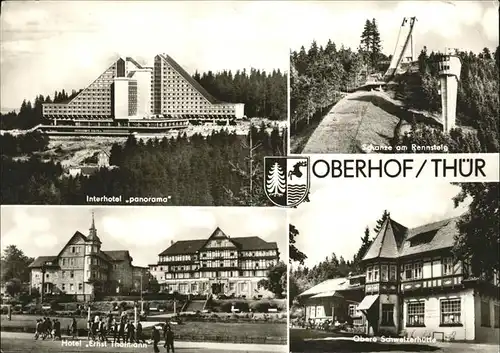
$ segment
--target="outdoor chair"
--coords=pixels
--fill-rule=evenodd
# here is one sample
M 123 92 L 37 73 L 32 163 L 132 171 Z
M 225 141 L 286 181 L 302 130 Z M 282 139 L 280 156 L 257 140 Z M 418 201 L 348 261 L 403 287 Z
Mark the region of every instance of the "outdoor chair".
M 445 341 L 453 341 L 455 340 L 456 332 L 457 331 L 453 331 L 450 335 L 446 335 L 445 337 Z

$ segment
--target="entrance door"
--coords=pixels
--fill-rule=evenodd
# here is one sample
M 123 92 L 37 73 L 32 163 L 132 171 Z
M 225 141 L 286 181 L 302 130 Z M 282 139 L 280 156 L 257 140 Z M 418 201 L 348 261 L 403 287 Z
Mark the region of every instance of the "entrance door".
M 212 294 L 213 294 L 217 295 L 222 293 L 223 291 L 223 284 L 219 283 L 213 283 L 212 286 Z

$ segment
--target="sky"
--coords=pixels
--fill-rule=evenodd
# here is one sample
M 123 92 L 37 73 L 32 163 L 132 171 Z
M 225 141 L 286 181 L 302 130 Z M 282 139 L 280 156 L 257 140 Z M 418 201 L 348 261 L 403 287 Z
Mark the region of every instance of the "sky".
M 71 207 L 49 206 L 1 206 L 1 242 L 2 250 L 9 245 L 15 245 L 30 257 L 57 255 L 77 230 L 85 235 L 89 234 L 92 209 L 95 213 L 95 221 L 98 235 L 102 243 L 102 250 L 129 250 L 134 260 L 133 265 L 146 266 L 157 262 L 159 253 L 169 247 L 172 241 L 195 239 L 207 239 L 218 226 L 230 237 L 258 236 L 267 241 L 277 242 L 282 259 L 286 259 L 288 251 L 288 227 L 285 210 L 277 208 L 207 207 L 99 207 L 75 206 Z
M 359 47 L 361 34 L 366 20 L 376 18 L 382 42 L 382 51 L 388 55 L 393 54 L 399 30 L 404 17 L 418 17 L 413 32 L 413 37 L 416 53 L 420 52 L 424 45 L 430 50 L 438 50 L 443 51 L 447 48 L 457 48 L 463 50 L 478 52 L 487 47 L 494 50 L 498 45 L 499 38 L 498 31 L 498 2 L 489 0 L 473 1 L 422 1 L 353 1 L 348 3 L 340 1 L 325 1 L 306 3 L 298 1 L 295 5 L 295 15 L 307 21 L 307 26 L 298 26 L 294 30 L 292 50 L 298 50 L 303 45 L 308 49 L 312 40 L 316 40 L 319 45 L 326 45 L 329 38 L 338 46 L 343 45 L 355 49 Z
M 255 68 L 270 71 L 277 68 L 285 72 L 288 68 L 288 45 L 282 41 L 285 30 L 276 3 L 222 1 L 218 2 L 132 1 L 53 1 L 25 2 L 2 2 L 1 33 L 2 109 L 18 108 L 24 98 L 33 99 L 37 94 L 53 95 L 54 91 L 64 89 L 69 91 L 86 87 L 119 56 L 132 56 L 142 63 L 151 64 L 155 54 L 167 53 L 189 72 L 231 70 Z
M 23 99 L 33 100 L 37 94 L 52 95 L 55 91 L 85 88 L 120 55 L 134 57 L 142 63 L 150 63 L 156 53 L 168 53 L 190 72 L 231 70 L 256 68 L 269 71 L 273 69 L 288 70 L 289 49 L 299 49 L 301 45 L 309 46 L 313 39 L 324 46 L 330 38 L 337 44 L 357 48 L 364 23 L 367 18 L 377 18 L 385 52 L 392 54 L 400 24 L 404 16 L 417 16 L 414 39 L 417 52 L 425 44 L 428 48 L 443 50 L 448 47 L 479 51 L 485 46 L 495 48 L 498 44 L 498 6 L 495 1 L 442 1 L 438 2 L 422 1 L 317 1 L 221 1 L 215 2 L 135 1 L 48 1 L 26 2 L 18 1 L 2 2 L 0 70 L 2 74 L 0 87 L 2 112 L 18 109 Z
M 366 226 L 370 229 L 371 238 L 375 236 L 373 229 L 385 209 L 390 213 L 392 219 L 406 227 L 411 228 L 461 215 L 466 212 L 469 200 L 455 209 L 452 199 L 459 191 L 459 187 L 448 183 L 407 181 L 364 180 L 343 179 L 332 183 L 315 181 L 311 187 L 310 202 L 302 204 L 290 212 L 289 220 L 299 231 L 296 247 L 307 255 L 306 266 L 311 267 L 335 253 L 338 259 L 341 255 L 347 260 L 352 260 L 354 255 L 359 249 Z

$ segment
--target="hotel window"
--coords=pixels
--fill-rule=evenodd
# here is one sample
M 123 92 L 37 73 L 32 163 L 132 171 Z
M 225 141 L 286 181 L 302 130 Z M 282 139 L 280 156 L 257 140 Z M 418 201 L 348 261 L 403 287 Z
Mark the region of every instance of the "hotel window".
M 373 271 L 373 280 L 375 281 L 379 281 L 379 268 L 378 266 L 374 266 Z
M 61 287 L 62 291 L 65 291 L 65 284 L 62 284 Z
M 70 284 L 70 292 L 74 292 L 74 284 Z
M 81 290 L 82 290 L 83 286 L 83 284 L 81 283 L 78 284 L 78 289 Z
M 389 278 L 390 281 L 395 281 L 397 280 L 396 275 L 397 277 L 397 266 L 395 265 L 390 265 L 390 269 Z
M 385 281 L 384 282 L 388 281 L 388 265 L 381 265 L 381 281 Z
M 481 302 L 481 326 L 486 327 L 491 327 L 491 320 L 490 309 L 489 300 L 482 299 Z
M 420 302 L 414 303 L 415 302 L 411 303 L 408 303 L 407 308 L 407 326 L 409 327 L 424 326 L 424 322 L 425 304 L 424 302 Z
M 414 277 L 415 279 L 419 279 L 422 278 L 422 263 L 415 263 L 414 266 Z
M 444 299 L 440 301 L 441 313 L 441 325 L 455 325 L 460 324 L 461 320 L 461 299 Z
M 413 268 L 412 264 L 405 264 L 404 267 L 405 279 L 412 279 L 413 272 Z
M 74 278 L 74 271 L 70 271 L 70 278 Z
M 394 326 L 394 322 L 393 318 L 394 314 L 394 305 L 392 304 L 382 304 L 382 320 L 381 325 L 384 326 Z
M 367 267 L 367 282 L 371 282 L 372 280 L 372 267 Z
M 453 273 L 453 261 L 452 257 L 447 257 L 443 258 L 443 276 L 450 275 L 454 274 Z
M 350 304 L 348 309 L 348 313 L 349 317 L 355 317 L 357 313 L 357 305 L 355 304 Z

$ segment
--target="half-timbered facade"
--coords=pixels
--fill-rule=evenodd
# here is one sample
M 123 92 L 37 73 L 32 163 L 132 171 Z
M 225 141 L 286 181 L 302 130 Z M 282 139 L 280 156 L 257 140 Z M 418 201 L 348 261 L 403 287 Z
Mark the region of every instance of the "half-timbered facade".
M 258 237 L 228 237 L 218 226 L 208 239 L 200 239 L 181 241 L 177 241 L 159 255 L 159 260 L 157 264 L 149 265 L 151 274 L 156 277 L 163 290 L 170 292 L 177 292 L 185 294 L 207 294 L 224 295 L 250 298 L 271 296 L 271 293 L 258 286 L 259 281 L 266 278 L 269 268 L 277 264 L 280 256 L 276 242 L 268 242 Z
M 413 337 L 432 337 L 438 339 L 471 340 L 486 342 L 499 342 L 499 317 L 498 278 L 486 282 L 469 276 L 466 264 L 454 260 L 451 250 L 458 230 L 456 225 L 457 219 L 449 219 L 409 229 L 389 218 L 384 223 L 363 259 L 366 275 L 365 296 L 357 308 L 364 313 L 368 323 L 367 330 L 373 334 L 403 334 Z

